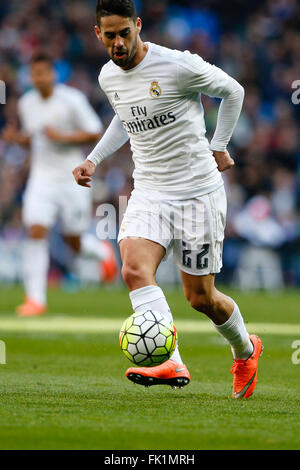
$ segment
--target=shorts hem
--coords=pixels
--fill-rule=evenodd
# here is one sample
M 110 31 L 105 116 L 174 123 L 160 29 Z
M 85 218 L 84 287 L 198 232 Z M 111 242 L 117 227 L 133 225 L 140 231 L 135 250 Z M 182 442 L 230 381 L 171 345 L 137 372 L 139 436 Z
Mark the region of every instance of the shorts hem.
M 219 271 L 215 272 L 210 272 L 209 270 L 206 272 L 202 272 L 200 275 L 198 271 L 197 273 L 189 271 L 186 269 L 182 268 L 182 266 L 181 266 L 177 264 L 177 265 L 180 270 L 181 271 L 192 276 L 201 277 L 211 275 L 216 275 L 220 273 L 221 272 L 221 268 Z
M 169 245 L 168 244 L 164 244 L 156 239 L 150 237 L 144 236 L 133 234 L 132 235 L 126 234 L 126 235 L 119 237 L 118 238 L 118 243 L 119 245 L 121 241 L 127 238 L 143 239 L 146 240 L 153 242 L 163 247 L 166 251 L 167 253 Z
M 28 229 L 29 228 L 35 226 L 39 226 L 44 227 L 50 230 L 51 229 L 52 229 L 55 224 L 56 223 L 53 223 L 48 221 L 36 220 L 31 220 L 33 221 L 26 220 L 26 222 L 23 218 L 22 223 L 23 221 L 23 226 Z

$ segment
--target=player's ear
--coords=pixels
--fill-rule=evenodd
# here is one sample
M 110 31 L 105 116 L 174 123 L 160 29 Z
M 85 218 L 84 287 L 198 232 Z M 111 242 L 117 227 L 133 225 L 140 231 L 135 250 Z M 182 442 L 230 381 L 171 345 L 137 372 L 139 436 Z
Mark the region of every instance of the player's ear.
M 142 22 L 141 18 L 138 17 L 136 23 L 136 27 L 139 35 L 140 31 L 141 33 L 142 27 Z
M 96 25 L 94 29 L 95 31 L 95 33 L 99 41 L 102 41 L 102 36 L 100 28 Z

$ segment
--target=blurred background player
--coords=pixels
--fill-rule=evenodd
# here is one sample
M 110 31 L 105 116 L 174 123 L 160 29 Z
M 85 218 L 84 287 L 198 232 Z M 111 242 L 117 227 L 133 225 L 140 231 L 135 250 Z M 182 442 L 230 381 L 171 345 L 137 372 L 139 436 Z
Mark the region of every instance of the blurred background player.
M 84 95 L 78 90 L 72 87 L 55 83 L 55 72 L 51 58 L 44 54 L 38 54 L 31 60 L 31 75 L 34 88 L 22 96 L 18 103 L 18 112 L 22 128 L 20 132 L 14 125 L 7 125 L 2 134 L 4 141 L 15 143 L 30 149 L 31 158 L 30 173 L 23 204 L 23 222 L 29 232 L 24 254 L 24 281 L 26 296 L 25 302 L 15 309 L 20 316 L 32 316 L 45 313 L 47 305 L 47 278 L 49 266 L 49 254 L 48 237 L 49 231 L 59 219 L 64 240 L 72 250 L 75 256 L 81 254 L 97 258 L 101 264 L 102 280 L 107 281 L 115 280 L 119 271 L 112 246 L 107 242 L 101 242 L 91 234 L 82 235 L 89 227 L 91 218 L 92 202 L 89 191 L 76 185 L 72 177 L 72 169 L 82 161 L 83 155 L 81 145 L 98 142 L 103 128 L 102 123 Z
M 233 398 L 249 398 L 256 387 L 258 361 L 262 351 L 262 340 L 256 335 L 249 336 L 238 305 L 215 287 L 215 277 L 222 269 L 222 254 L 227 208 L 227 200 L 221 173 L 232 168 L 234 164 L 227 148 L 240 115 L 244 98 L 244 89 L 237 81 L 220 69 L 206 62 L 198 55 L 166 48 L 141 39 L 142 20 L 137 16 L 133 0 L 98 0 L 96 35 L 104 45 L 111 60 L 101 70 L 99 82 L 116 114 L 105 135 L 84 163 L 72 172 L 78 184 L 89 187 L 97 165 L 130 139 L 135 169 L 133 174 L 135 185 L 118 236 L 123 266 L 122 274 L 129 291 L 133 310 L 137 312 L 150 309 L 161 312 L 168 321 L 173 322 L 172 314 L 163 292 L 156 282 L 156 272 L 165 255 L 171 251 L 180 270 L 185 297 L 194 309 L 205 314 L 212 322 L 216 329 L 230 344 L 234 359 Z M 182 361 L 177 347 L 170 360 L 159 366 L 148 368 L 129 368 L 125 375 L 135 383 L 148 386 L 154 383 L 178 386 L 186 379 L 185 384 L 190 380 L 189 371 Z M 210 145 L 207 138 L 201 94 L 221 99 L 215 133 Z

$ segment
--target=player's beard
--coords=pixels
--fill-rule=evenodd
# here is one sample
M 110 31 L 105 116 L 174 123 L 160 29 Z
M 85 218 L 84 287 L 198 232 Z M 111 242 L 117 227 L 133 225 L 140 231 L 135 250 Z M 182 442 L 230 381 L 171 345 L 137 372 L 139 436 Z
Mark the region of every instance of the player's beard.
M 117 52 L 124 53 L 125 57 L 118 59 L 115 55 L 115 51 L 113 52 L 112 57 L 113 62 L 118 66 L 124 68 L 130 68 L 130 65 L 134 58 L 136 54 L 138 46 L 138 36 L 136 36 L 133 46 L 130 53 L 129 53 L 128 49 L 123 49 Z

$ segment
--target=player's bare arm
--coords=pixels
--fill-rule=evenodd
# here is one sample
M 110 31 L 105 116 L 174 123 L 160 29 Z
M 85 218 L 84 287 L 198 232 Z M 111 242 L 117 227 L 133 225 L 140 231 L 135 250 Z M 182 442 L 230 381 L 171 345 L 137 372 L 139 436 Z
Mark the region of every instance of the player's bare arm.
M 101 133 L 91 133 L 84 131 L 78 131 L 70 133 L 63 133 L 51 127 L 45 127 L 45 135 L 52 141 L 57 143 L 73 145 L 82 145 L 94 143 L 98 141 L 101 136 Z
M 78 185 L 89 188 L 91 188 L 90 184 L 92 180 L 92 176 L 94 175 L 96 168 L 95 164 L 91 162 L 87 159 L 85 162 L 74 169 L 73 174 L 74 177 Z
M 30 137 L 24 134 L 19 130 L 18 130 L 16 126 L 10 124 L 6 126 L 2 132 L 1 137 L 5 142 L 10 143 L 15 143 L 26 148 L 30 148 Z

